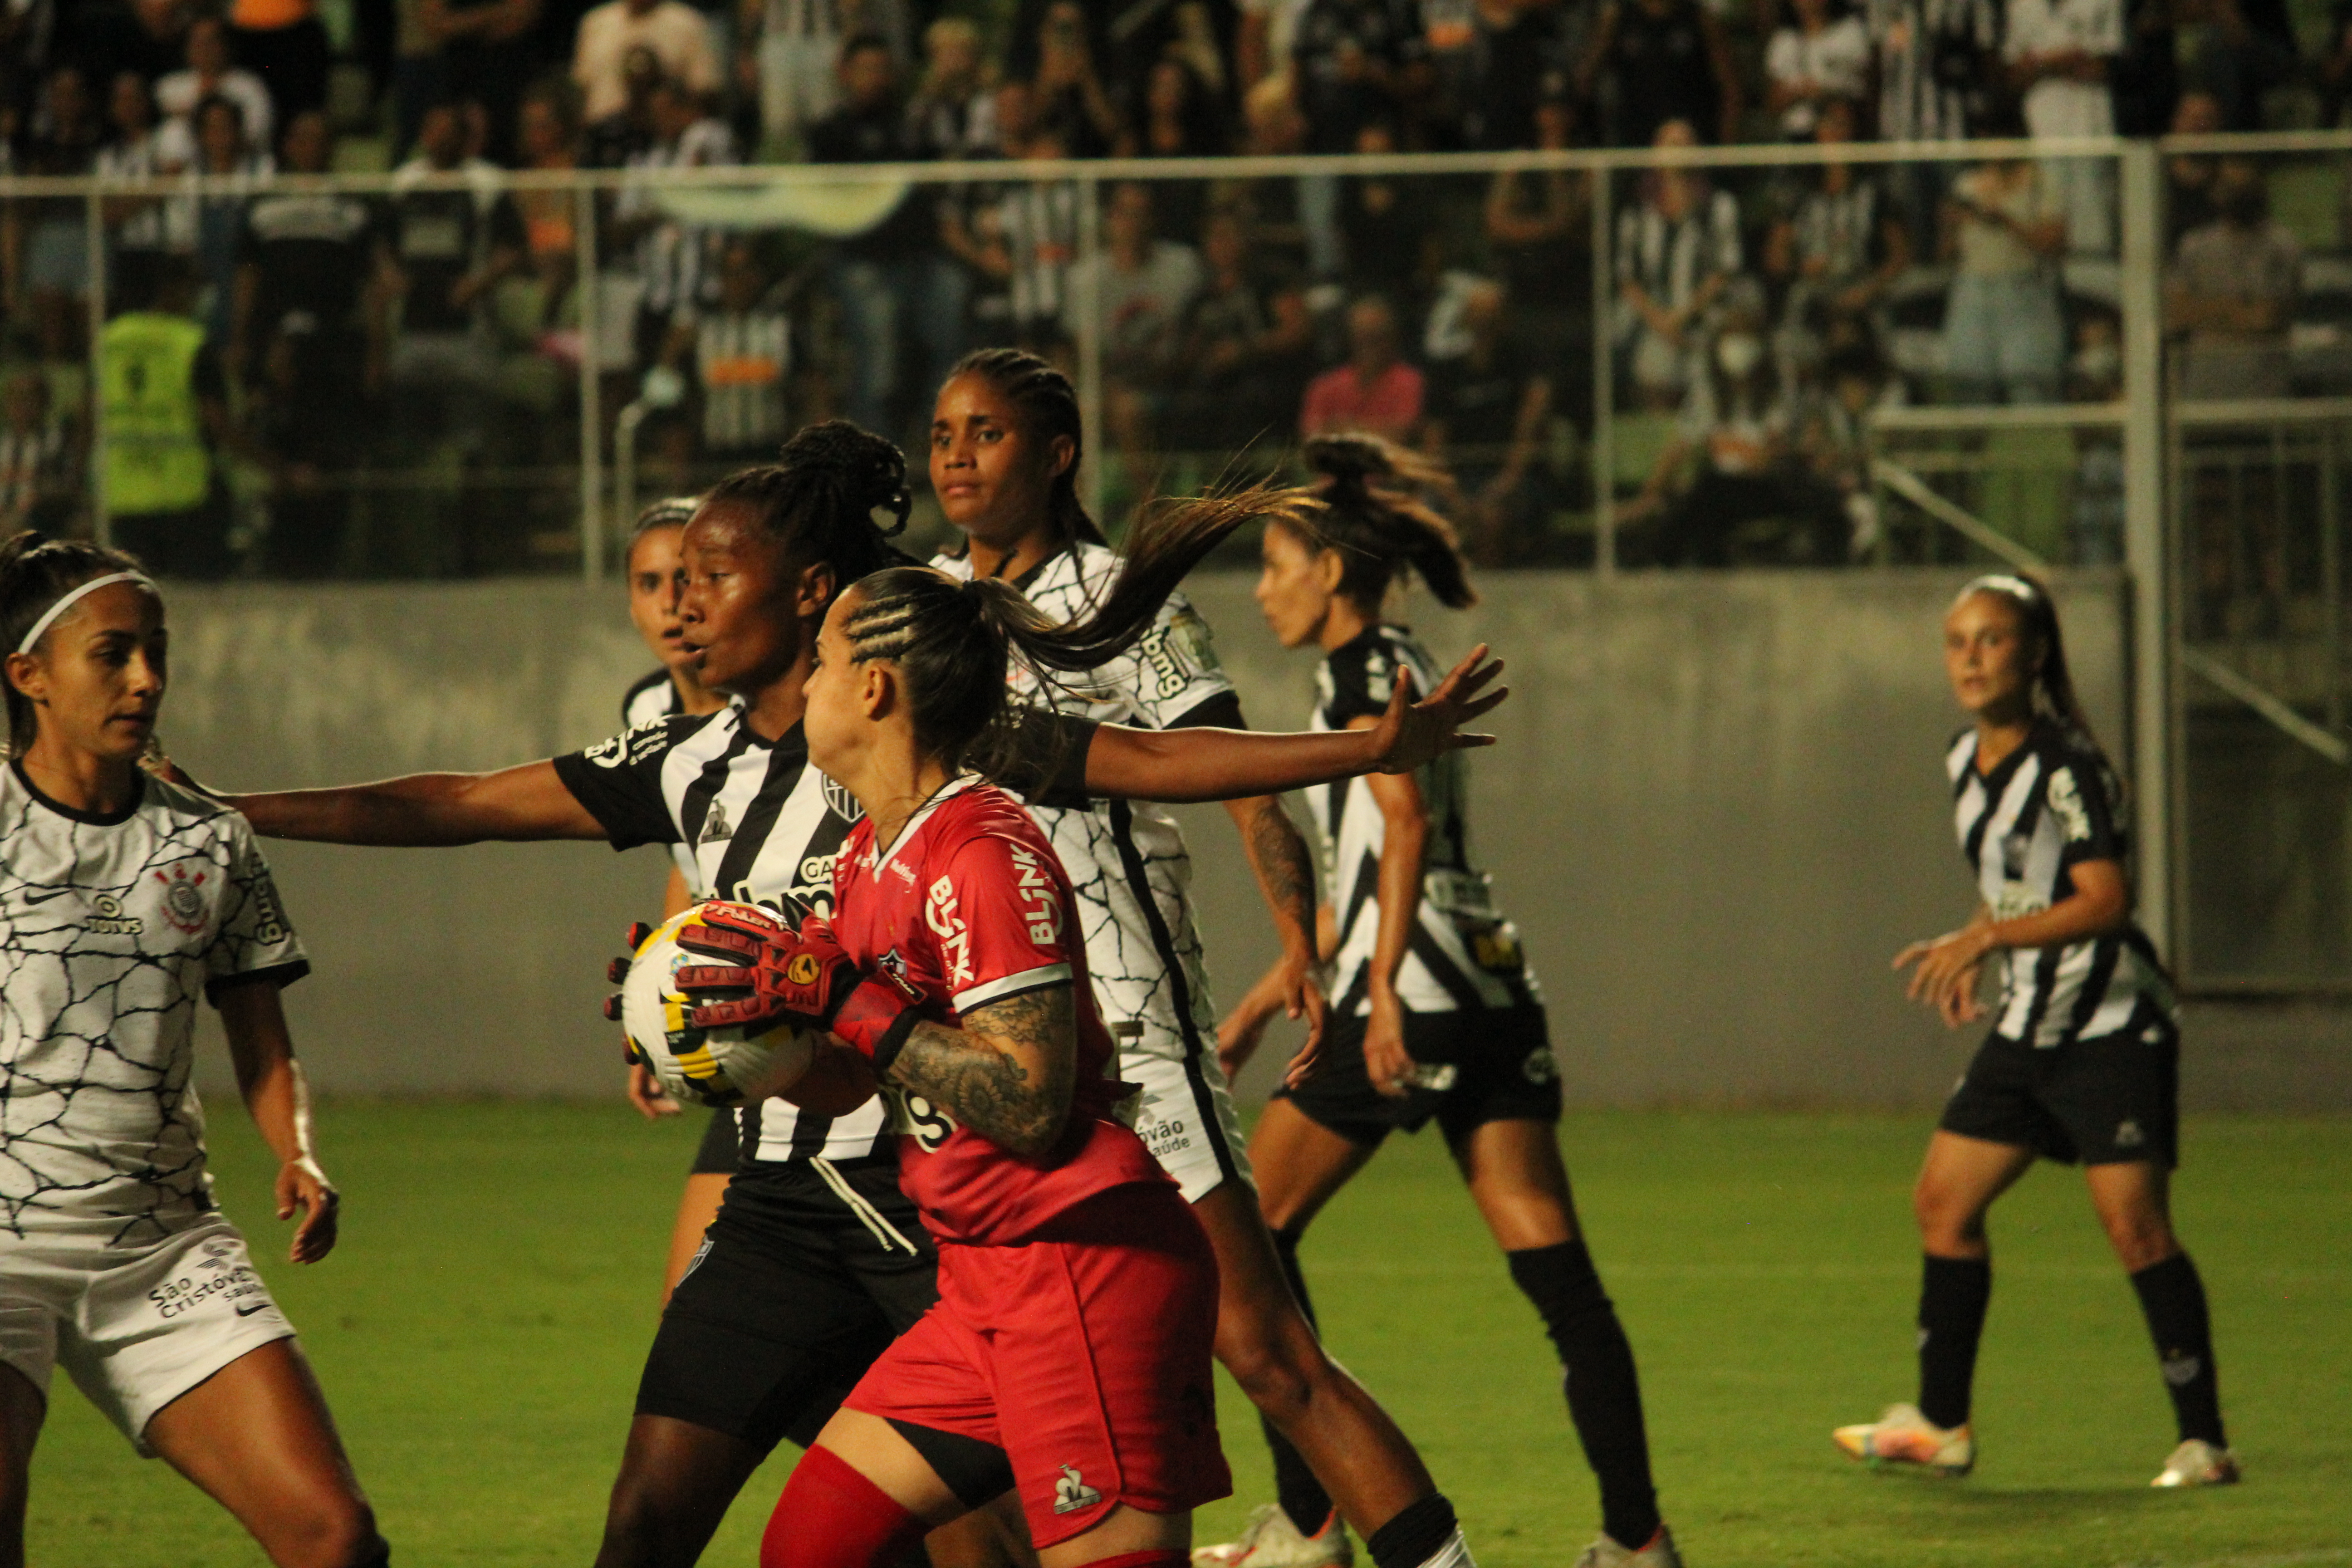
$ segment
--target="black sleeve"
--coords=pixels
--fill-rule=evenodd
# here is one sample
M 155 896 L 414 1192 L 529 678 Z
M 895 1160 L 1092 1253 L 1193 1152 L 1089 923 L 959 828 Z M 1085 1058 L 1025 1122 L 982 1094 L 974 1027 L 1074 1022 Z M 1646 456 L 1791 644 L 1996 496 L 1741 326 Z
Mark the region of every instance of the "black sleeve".
M 1247 728 L 1237 693 L 1227 690 L 1213 694 L 1165 724 L 1165 729 L 1171 730 L 1185 728 L 1223 728 L 1239 730 Z
M 602 826 L 613 847 L 619 851 L 649 843 L 674 844 L 680 837 L 660 792 L 661 763 L 672 747 L 706 721 L 673 718 L 645 724 L 579 752 L 552 759 L 559 779 Z
M 1358 717 L 1379 717 L 1386 711 L 1395 679 L 1396 663 L 1378 640 L 1367 638 L 1349 644 L 1326 657 L 1323 720 L 1330 729 L 1342 729 Z
M 2071 747 L 2049 759 L 2050 770 L 2044 786 L 2044 803 L 2065 834 L 2060 859 L 2064 867 L 2089 860 L 2122 860 L 2126 853 L 2125 836 L 2115 813 L 2119 787 L 2105 760 L 2089 748 Z
M 1055 809 L 1083 809 L 1090 801 L 1085 784 L 1087 760 L 1095 735 L 1101 726 L 1097 722 L 1036 709 L 1025 710 L 1020 720 L 1023 766 L 1014 775 L 996 781 L 1031 805 Z

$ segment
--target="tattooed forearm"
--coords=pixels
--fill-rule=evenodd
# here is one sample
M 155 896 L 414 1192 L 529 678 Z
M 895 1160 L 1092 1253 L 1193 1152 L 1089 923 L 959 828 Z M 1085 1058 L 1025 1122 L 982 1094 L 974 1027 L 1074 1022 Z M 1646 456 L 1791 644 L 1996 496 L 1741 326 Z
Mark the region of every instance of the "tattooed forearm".
M 1286 946 L 1296 946 L 1312 953 L 1315 948 L 1316 889 L 1314 866 L 1306 842 L 1276 797 L 1259 797 L 1250 801 L 1234 803 L 1234 812 L 1243 831 L 1245 848 L 1267 903 L 1276 919 Z
M 1066 984 L 1032 992 L 972 1010 L 960 1029 L 929 1022 L 916 1026 L 888 1072 L 892 1081 L 932 1100 L 967 1127 L 1017 1154 L 1035 1156 L 1053 1147 L 1066 1122 L 1073 1097 L 1076 1037 L 1073 993 Z

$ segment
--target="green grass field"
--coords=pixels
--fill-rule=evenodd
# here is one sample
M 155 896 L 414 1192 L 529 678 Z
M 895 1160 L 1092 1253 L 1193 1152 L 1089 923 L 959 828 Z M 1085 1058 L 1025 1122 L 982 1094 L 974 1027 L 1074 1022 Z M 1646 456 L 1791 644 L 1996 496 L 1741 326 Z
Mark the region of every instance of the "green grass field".
M 2040 1170 L 1997 1213 L 1999 1272 L 1976 1408 L 1985 1458 L 1967 1482 L 1868 1474 L 1832 1450 L 1827 1429 L 1909 1394 L 1916 1261 L 1906 1196 L 1927 1118 L 1641 1114 L 1571 1117 L 1563 1133 L 1590 1236 L 1640 1356 L 1664 1503 L 1694 1566 L 2352 1564 L 2352 1121 L 2219 1119 L 2192 1122 L 2177 1210 L 2212 1292 L 2226 1405 L 2250 1481 L 2227 1492 L 2158 1495 L 2144 1486 L 2172 1442 L 2169 1415 L 2131 1291 L 2106 1254 L 2072 1173 Z M 274 1266 L 284 1233 L 268 1215 L 265 1154 L 233 1107 L 215 1114 L 221 1193 L 306 1340 L 401 1564 L 584 1564 L 591 1557 L 656 1302 L 659 1255 L 694 1127 L 647 1128 L 618 1107 L 335 1104 L 325 1112 L 325 1154 L 347 1197 L 343 1247 L 315 1269 Z M 1306 1255 L 1330 1344 L 1415 1435 L 1488 1568 L 1565 1568 L 1594 1530 L 1593 1491 L 1566 1422 L 1549 1349 L 1468 1209 L 1433 1137 L 1397 1141 L 1310 1236 Z M 35 1470 L 30 1554 L 42 1568 L 188 1568 L 262 1561 L 229 1520 L 160 1464 L 141 1462 L 62 1380 Z M 1268 1489 L 1265 1452 L 1246 1405 L 1228 1384 L 1220 1408 L 1241 1495 L 1202 1513 L 1199 1539 L 1221 1539 Z M 757 1478 L 706 1562 L 747 1565 L 785 1468 L 777 1462 Z

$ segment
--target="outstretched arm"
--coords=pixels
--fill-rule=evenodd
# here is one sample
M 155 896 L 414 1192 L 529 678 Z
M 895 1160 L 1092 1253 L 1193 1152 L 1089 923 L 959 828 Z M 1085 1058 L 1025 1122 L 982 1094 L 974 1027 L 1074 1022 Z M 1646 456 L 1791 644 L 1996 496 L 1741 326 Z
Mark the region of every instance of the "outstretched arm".
M 1398 680 L 1388 710 L 1371 728 L 1318 733 L 1270 733 L 1202 728 L 1158 731 L 1105 725 L 1096 733 L 1086 760 L 1085 790 L 1091 796 L 1178 803 L 1220 801 L 1274 795 L 1370 773 L 1408 773 L 1449 751 L 1494 744 L 1492 735 L 1464 732 L 1461 726 L 1488 712 L 1508 696 L 1507 686 L 1486 689 L 1504 668 L 1481 644 L 1464 658 L 1428 698 L 1413 702 L 1410 675 Z
M 258 833 L 270 837 L 382 847 L 450 847 L 489 840 L 604 839 L 606 831 L 562 783 L 551 762 L 542 761 L 487 773 L 422 773 L 357 785 L 239 795 L 205 791 L 245 815 Z M 165 775 L 189 787 L 203 788 L 174 767 Z

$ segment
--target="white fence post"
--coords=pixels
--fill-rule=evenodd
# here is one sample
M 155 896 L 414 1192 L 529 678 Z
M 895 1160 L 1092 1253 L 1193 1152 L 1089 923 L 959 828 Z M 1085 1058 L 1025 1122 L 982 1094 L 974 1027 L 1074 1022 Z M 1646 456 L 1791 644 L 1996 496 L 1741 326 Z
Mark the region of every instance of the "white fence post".
M 2130 765 L 2135 809 L 2138 919 L 2153 942 L 2177 970 L 2185 958 L 2179 869 L 2184 865 L 2177 802 L 2181 773 L 2175 702 L 2172 541 L 2166 486 L 2162 307 L 2162 163 L 2155 142 L 2137 140 L 2121 152 L 2122 310 L 2125 353 L 2124 458 L 2126 479 L 2125 552 L 2131 599 L 2129 642 Z

